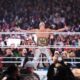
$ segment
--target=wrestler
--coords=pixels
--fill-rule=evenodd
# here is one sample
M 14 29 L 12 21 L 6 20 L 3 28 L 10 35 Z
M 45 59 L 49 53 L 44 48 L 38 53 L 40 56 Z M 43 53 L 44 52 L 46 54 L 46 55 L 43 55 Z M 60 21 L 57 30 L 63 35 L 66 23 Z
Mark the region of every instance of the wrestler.
M 53 30 L 49 28 L 46 28 L 45 23 L 44 22 L 40 22 L 40 24 L 39 24 L 39 29 L 31 29 L 31 30 L 22 30 L 23 29 L 17 28 L 17 30 L 21 31 L 21 32 L 32 32 L 36 34 L 37 37 L 37 46 L 41 46 L 42 47 L 42 46 L 47 46 L 48 45 L 48 38 L 50 33 L 49 32 L 52 32 L 53 33 L 53 32 L 60 32 L 65 30 L 68 29 L 66 26 L 63 28 L 62 29 L 58 29 L 58 30 Z M 45 54 L 48 60 L 51 61 L 51 54 L 50 54 L 51 53 L 49 49 L 46 48 L 35 49 L 35 54 L 34 54 L 34 58 L 33 61 L 37 61 L 38 60 L 40 55 L 41 55 L 41 53 Z M 35 32 L 36 32 L 36 33 Z M 36 64 L 37 65 L 37 64 Z
M 35 33 L 36 31 L 37 41 L 37 45 L 40 46 L 47 46 L 48 42 L 48 38 L 50 33 L 48 32 L 53 32 L 51 33 L 56 32 L 61 32 L 68 29 L 65 25 L 65 27 L 61 29 L 55 30 L 48 28 L 47 29 L 44 22 L 40 22 L 39 27 L 39 29 L 35 29 L 27 30 L 23 30 L 19 28 L 16 28 L 17 31 L 26 32 L 30 32 Z

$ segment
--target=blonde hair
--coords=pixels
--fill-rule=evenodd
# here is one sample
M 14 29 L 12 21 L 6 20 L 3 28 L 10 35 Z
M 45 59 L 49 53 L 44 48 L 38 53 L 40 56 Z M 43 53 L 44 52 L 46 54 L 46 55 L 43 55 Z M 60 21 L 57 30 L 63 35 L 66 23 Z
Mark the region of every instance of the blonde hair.
M 40 22 L 39 25 L 39 26 L 44 25 L 46 24 L 44 22 Z

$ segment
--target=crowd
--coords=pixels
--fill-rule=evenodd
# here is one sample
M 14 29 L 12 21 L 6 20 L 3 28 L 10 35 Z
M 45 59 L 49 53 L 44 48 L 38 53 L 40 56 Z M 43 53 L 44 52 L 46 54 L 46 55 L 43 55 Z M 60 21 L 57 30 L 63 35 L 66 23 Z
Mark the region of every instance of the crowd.
M 56 30 L 62 28 L 66 25 L 68 28 L 69 29 L 64 31 L 73 32 L 80 32 L 80 17 L 79 19 L 80 13 L 80 0 L 22 0 L 24 1 L 20 0 L 0 0 L 0 32 L 17 32 L 16 28 L 20 28 L 24 30 L 28 30 L 32 29 L 39 28 L 39 24 L 41 21 L 45 22 L 46 26 L 47 27 Z M 13 46 L 12 48 L 0 48 L 0 61 L 3 61 L 4 60 L 2 57 L 26 57 L 25 64 L 28 60 L 32 61 L 35 53 L 36 48 L 14 48 L 14 43 L 15 44 L 19 46 L 22 45 L 34 45 L 38 46 L 37 43 L 37 38 L 35 34 L 24 34 L 26 35 L 18 34 L 16 35 L 12 34 L 8 35 L 10 34 L 1 35 L 0 33 L 0 47 L 11 46 L 9 47 Z M 73 47 L 80 46 L 80 35 L 56 35 L 50 34 L 48 38 L 48 45 L 52 47 L 53 45 L 58 46 L 69 46 Z M 53 71 L 53 73 L 49 75 L 49 72 L 47 76 L 48 80 L 69 80 L 75 80 L 73 75 L 68 67 L 63 63 L 58 62 L 57 61 L 58 65 L 56 68 L 56 64 L 48 69 L 50 70 L 50 68 L 52 73 Z M 31 78 L 33 78 L 30 80 L 40 80 L 38 76 L 34 73 L 33 75 L 33 69 L 31 65 L 27 64 L 28 67 L 23 71 L 26 71 L 28 75 L 29 76 L 25 76 L 24 78 L 20 76 L 20 72 L 16 66 L 10 66 L 5 73 L 3 73 L 4 75 L 2 80 L 27 80 Z M 60 56 L 64 59 L 69 58 L 80 57 L 80 49 L 74 48 L 75 49 L 71 48 L 48 48 L 48 51 L 49 49 L 51 53 L 51 57 L 56 56 Z M 80 67 L 80 64 L 69 64 L 71 67 L 71 65 L 74 67 Z M 1 64 L 1 62 L 0 63 L 0 71 L 4 65 Z M 44 64 L 43 66 L 49 66 L 48 64 Z M 29 59 L 29 57 L 33 57 L 31 58 Z M 46 56 L 45 54 L 43 57 Z M 14 39 L 13 42 L 12 39 L 13 39 Z M 33 76 L 36 75 L 36 77 Z M 10 40 L 11 38 L 11 41 L 8 40 Z M 64 73 L 65 71 L 65 75 Z M 24 66 L 25 68 L 25 65 Z M 51 76 L 52 75 L 52 78 Z
M 23 0 L 23 2 L 19 0 L 15 1 L 17 0 L 1 0 L 0 3 L 0 31 L 14 31 L 15 27 L 19 27 L 23 29 L 27 29 L 38 28 L 38 25 L 40 21 L 45 21 L 43 22 L 47 23 L 47 26 L 52 28 L 53 29 L 57 29 L 62 27 L 66 24 L 70 29 L 68 30 L 73 32 L 74 31 L 79 32 L 80 30 L 80 22 L 79 24 L 80 20 L 79 17 L 80 13 L 79 8 L 80 10 L 80 1 L 78 0 L 64 0 L 66 1 L 62 0 L 58 1 L 59 0 L 49 0 L 51 1 L 45 0 L 47 1 L 43 0 Z
M 0 45 L 1 47 L 8 46 L 8 47 L 12 45 L 13 43 L 16 47 L 21 45 L 25 45 L 27 46 L 25 47 L 34 45 L 39 46 L 37 43 L 38 43 L 37 40 L 38 42 L 36 34 L 2 34 L 4 35 L 0 35 Z M 77 47 L 75 46 L 79 47 L 80 45 L 80 35 L 76 34 L 72 35 L 69 34 L 69 35 L 64 34 L 66 35 L 62 34 L 64 35 L 59 34 L 53 35 L 54 34 L 50 34 L 48 38 L 48 41 L 47 46 L 51 45 L 52 46 L 60 46 L 64 47 L 68 46 L 69 48 L 69 46 L 73 47 Z
M 3 61 L 7 60 L 10 61 L 8 60 L 17 61 L 17 60 L 21 61 L 21 58 L 19 59 L 15 58 L 17 57 L 24 57 L 25 59 L 25 61 L 23 63 L 25 64 L 27 60 L 30 61 L 34 61 L 35 54 L 35 50 L 37 49 L 25 48 L 19 48 L 21 49 L 17 48 L 16 49 L 14 48 L 5 48 L 7 49 L 1 48 L 0 51 L 0 60 Z M 52 62 L 52 57 L 55 56 L 61 56 L 64 60 L 65 61 L 67 62 L 69 58 L 71 63 L 71 60 L 73 63 L 73 60 L 70 59 L 73 58 L 75 63 L 75 61 L 78 61 L 79 63 L 79 59 L 74 58 L 76 57 L 80 57 L 80 49 L 76 49 L 75 47 L 75 49 L 71 49 L 67 48 L 62 49 L 56 48 L 58 49 L 56 49 L 52 48 L 47 50 L 50 50 L 50 53 L 47 53 L 51 55 L 51 60 Z M 48 65 L 52 63 L 51 62 L 47 62 L 47 64 L 43 61 L 48 61 L 46 57 L 46 55 L 44 55 L 41 53 L 42 54 L 40 55 L 38 60 L 41 61 L 41 59 L 43 63 L 43 68 L 46 68 L 50 66 Z M 2 57 L 14 57 L 11 59 L 9 59 L 5 58 L 5 59 Z M 75 67 L 80 67 L 80 64 L 76 63 Z M 41 68 L 42 66 L 37 65 L 36 68 L 37 70 L 40 66 Z M 70 67 L 74 67 L 72 64 Z M 43 58 L 41 58 L 41 56 L 42 55 Z M 37 62 L 33 63 L 36 64 L 36 63 Z M 5 66 L 5 64 L 2 65 Z M 2 67 L 3 66 L 0 67 L 1 69 Z
M 76 74 L 74 74 L 78 72 L 79 73 L 80 73 L 80 70 L 78 69 L 75 69 L 71 70 L 67 64 L 65 64 L 63 60 L 59 60 L 61 61 L 57 60 L 57 58 L 55 55 L 53 58 L 53 63 L 49 66 L 48 71 L 46 75 L 47 79 L 43 79 L 46 80 L 79 80 L 79 76 L 77 77 L 75 76 Z M 34 71 L 33 64 L 29 62 L 26 62 L 26 63 L 23 68 L 18 68 L 18 66 L 14 65 L 10 65 L 6 70 L 1 73 L 0 79 L 3 80 L 40 80 L 40 76 L 36 73 Z M 77 70 L 75 73 L 74 72 L 76 70 Z M 79 75 L 80 75 L 80 74 L 78 74 Z
M 20 70 L 16 65 L 12 65 L 7 68 L 2 74 L 0 79 L 3 80 L 40 80 L 39 76 L 35 73 L 34 74 L 34 70 L 32 66 L 30 66 L 32 65 L 27 62 L 24 68 L 23 67 L 23 72 L 21 72 L 21 68 Z M 22 73 L 22 74 L 21 75 L 21 73 Z

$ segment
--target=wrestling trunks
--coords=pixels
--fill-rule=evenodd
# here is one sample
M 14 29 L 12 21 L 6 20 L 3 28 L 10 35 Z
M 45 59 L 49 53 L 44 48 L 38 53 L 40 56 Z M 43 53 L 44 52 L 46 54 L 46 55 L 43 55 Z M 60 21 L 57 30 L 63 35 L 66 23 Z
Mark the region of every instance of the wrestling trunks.
M 48 39 L 43 37 L 39 37 L 41 38 L 38 38 L 37 43 L 38 46 L 47 46 L 48 44 Z

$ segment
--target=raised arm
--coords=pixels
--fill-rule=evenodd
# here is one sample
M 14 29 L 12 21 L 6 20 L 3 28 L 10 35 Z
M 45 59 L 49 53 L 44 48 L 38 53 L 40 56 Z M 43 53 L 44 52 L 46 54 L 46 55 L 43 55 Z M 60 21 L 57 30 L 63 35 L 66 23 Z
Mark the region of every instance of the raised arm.
M 35 29 L 27 30 L 20 29 L 22 30 L 19 31 L 24 32 L 35 32 Z
M 62 32 L 69 29 L 65 24 L 64 28 L 62 28 L 54 31 L 58 32 Z
M 36 29 L 26 30 L 24 30 L 20 28 L 15 28 L 16 31 L 21 32 L 35 32 Z

